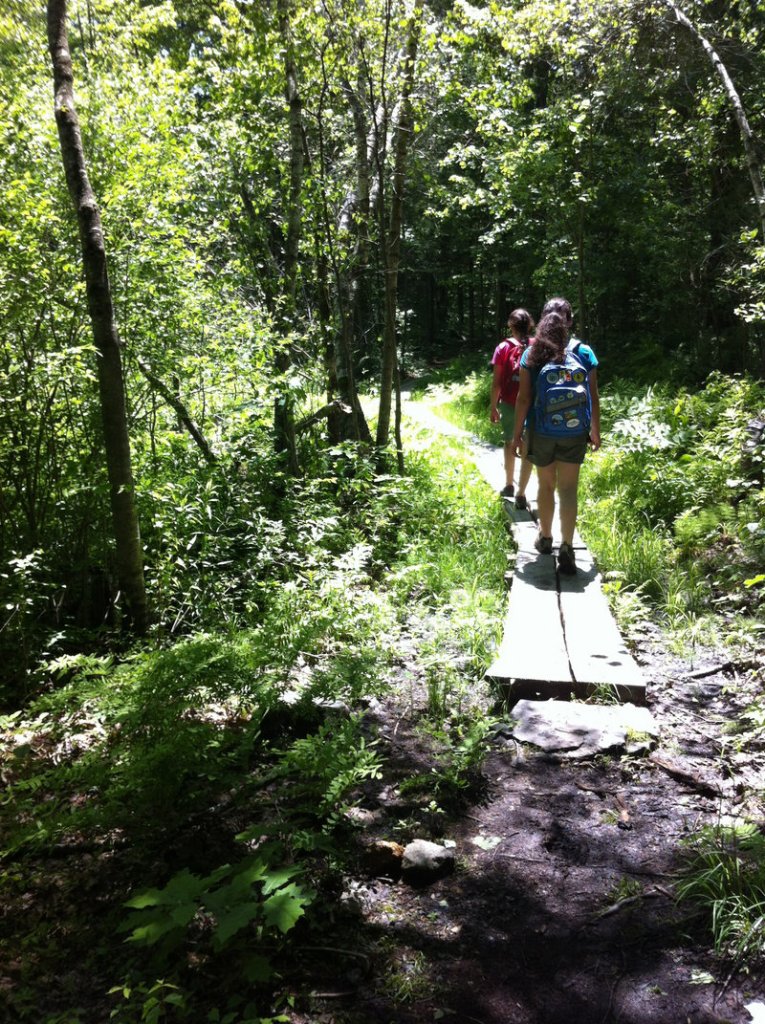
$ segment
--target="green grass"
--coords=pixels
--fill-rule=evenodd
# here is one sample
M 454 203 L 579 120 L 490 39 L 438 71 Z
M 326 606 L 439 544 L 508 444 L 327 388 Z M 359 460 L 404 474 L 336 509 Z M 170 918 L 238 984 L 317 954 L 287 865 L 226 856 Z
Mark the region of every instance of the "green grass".
M 678 899 L 696 907 L 703 916 L 714 938 L 716 952 L 739 963 L 761 961 L 765 944 L 765 837 L 755 825 L 742 823 L 705 828 L 687 841 L 687 859 L 677 886 Z
M 437 407 L 438 414 L 448 421 L 484 441 L 498 445 L 502 445 L 502 434 L 500 425 L 491 423 L 489 418 L 491 382 L 492 378 L 491 370 L 472 371 L 466 378 L 455 381 L 433 383 L 426 389 L 426 399 Z

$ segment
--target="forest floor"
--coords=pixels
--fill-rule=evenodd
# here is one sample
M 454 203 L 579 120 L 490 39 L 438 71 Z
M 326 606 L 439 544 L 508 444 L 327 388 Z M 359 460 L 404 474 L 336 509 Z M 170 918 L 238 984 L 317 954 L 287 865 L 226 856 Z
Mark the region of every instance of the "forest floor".
M 315 964 L 317 989 L 308 1013 L 289 1018 L 302 1024 L 412 1024 L 440 1020 L 461 1024 L 715 1024 L 765 1020 L 765 979 L 715 956 L 709 933 L 674 892 L 685 839 L 703 826 L 741 818 L 763 820 L 764 749 L 739 749 L 729 728 L 763 680 L 755 654 L 734 664 L 720 650 L 676 656 L 657 624 L 646 622 L 637 625 L 629 641 L 648 682 L 647 704 L 662 729 L 658 747 L 648 756 L 601 756 L 572 762 L 517 743 L 499 729 L 483 768 L 483 789 L 456 812 L 444 814 L 427 795 L 418 802 L 401 795 L 400 783 L 437 770 L 431 739 L 422 725 L 427 698 L 424 674 L 416 665 L 416 641 L 410 652 L 402 651 L 387 698 L 367 711 L 386 760 L 385 778 L 370 790 L 359 814 L 366 840 L 396 840 L 416 822 L 421 837 L 456 845 L 456 872 L 419 889 L 396 879 L 359 874 L 345 879 L 342 916 L 332 922 L 332 963 Z M 506 722 L 512 716 L 497 693 L 474 694 L 482 712 Z
M 565 762 L 500 736 L 484 765 L 485 793 L 452 817 L 431 817 L 431 839 L 456 843 L 457 871 L 427 887 L 416 888 L 390 878 L 348 877 L 345 894 L 348 917 L 337 924 L 332 946 L 350 945 L 349 961 L 335 956 L 337 978 L 321 982 L 328 999 L 317 998 L 310 1014 L 293 1018 L 311 1024 L 448 1021 L 461 1024 L 736 1024 L 757 1018 L 756 1002 L 765 1002 L 764 978 L 740 973 L 712 953 L 708 932 L 675 900 L 674 888 L 682 841 L 691 832 L 735 814 L 762 818 L 763 751 L 738 752 L 724 742 L 726 726 L 757 682 L 753 666 L 725 664 L 702 655 L 688 662 L 666 651 L 660 632 L 647 626 L 635 653 L 650 681 L 648 705 L 661 726 L 661 742 L 651 757 L 600 757 L 582 762 Z M 396 795 L 397 782 L 428 771 L 429 752 L 413 713 L 411 666 L 401 665 L 401 690 L 373 710 L 387 755 L 386 774 L 377 799 L 368 801 L 370 835 L 395 840 L 398 825 L 418 810 Z M 369 975 L 360 985 L 358 952 L 369 958 Z M 371 959 L 384 950 L 382 966 Z
M 382 697 L 369 700 L 365 714 L 369 737 L 377 742 L 384 776 L 365 784 L 352 813 L 357 856 L 344 857 L 340 878 L 331 870 L 324 895 L 292 932 L 288 958 L 278 963 L 282 998 L 278 1020 L 298 1024 L 638 1024 L 735 1024 L 764 1019 L 765 978 L 715 956 L 706 925 L 675 897 L 684 839 L 702 827 L 733 819 L 764 820 L 765 744 L 743 747 L 730 729 L 756 690 L 762 692 L 763 670 L 755 655 L 696 649 L 692 656 L 674 654 L 667 636 L 653 622 L 636 623 L 628 640 L 648 682 L 647 703 L 662 729 L 657 749 L 647 756 L 614 755 L 571 762 L 516 743 L 503 728 L 494 728 L 489 751 L 468 790 L 439 791 L 441 742 L 432 727 L 428 674 L 419 652 L 436 631 L 436 620 L 413 614 L 400 639 Z M 119 846 L 89 849 L 74 842 L 38 858 L 8 865 L 0 898 L 0 948 L 17 951 L 0 964 L 0 1020 L 105 1024 L 113 1013 L 116 950 L 125 944 L 112 925 L 115 904 L 147 877 L 146 853 Z M 456 866 L 451 874 L 419 887 L 371 868 L 364 853 L 375 840 L 404 843 L 415 836 L 455 846 Z M 220 844 L 220 858 L 231 856 L 229 837 L 247 824 L 223 804 L 194 820 L 161 856 L 169 864 L 202 871 Z M 462 698 L 479 719 L 507 723 L 513 713 L 487 684 L 477 684 Z M 118 1015 L 121 1021 L 242 1021 L 242 1017 L 197 1017 L 166 1006 L 154 1017 L 142 1016 L 149 1003 Z M 49 1016 L 56 1008 L 75 1005 L 80 1011 Z M 431 786 L 411 787 L 415 778 L 432 780 Z M 3 1017 L 2 1004 L 16 1009 Z

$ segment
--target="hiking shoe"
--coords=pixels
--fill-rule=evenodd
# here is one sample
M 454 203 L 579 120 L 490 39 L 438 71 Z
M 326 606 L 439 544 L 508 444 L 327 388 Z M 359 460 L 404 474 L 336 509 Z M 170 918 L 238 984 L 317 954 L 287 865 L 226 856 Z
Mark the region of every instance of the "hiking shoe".
M 542 554 L 552 554 L 552 537 L 545 537 L 539 534 L 534 543 L 534 546 L 537 551 Z
M 518 510 L 524 510 L 528 509 L 528 502 L 526 496 L 518 494 L 515 498 L 515 508 Z
M 500 496 L 504 498 L 510 498 L 514 496 L 514 486 L 511 484 L 507 484 L 499 492 Z
M 574 550 L 570 544 L 564 542 L 560 544 L 558 555 L 558 568 L 559 572 L 565 575 L 576 575 L 577 570 L 575 560 Z

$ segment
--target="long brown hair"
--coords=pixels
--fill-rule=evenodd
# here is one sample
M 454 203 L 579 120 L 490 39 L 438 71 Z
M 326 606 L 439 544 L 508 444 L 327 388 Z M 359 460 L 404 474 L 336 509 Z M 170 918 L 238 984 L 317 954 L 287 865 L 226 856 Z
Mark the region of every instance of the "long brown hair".
M 527 358 L 527 364 L 530 369 L 537 369 L 549 362 L 560 363 L 565 362 L 565 352 L 569 337 L 569 330 L 567 321 L 558 312 L 551 312 L 541 318 L 538 326 L 534 343 L 529 350 Z
M 558 313 L 567 323 L 569 330 L 573 322 L 573 312 L 572 307 L 569 301 L 562 297 L 553 297 L 546 302 L 541 314 L 541 318 L 550 313 Z

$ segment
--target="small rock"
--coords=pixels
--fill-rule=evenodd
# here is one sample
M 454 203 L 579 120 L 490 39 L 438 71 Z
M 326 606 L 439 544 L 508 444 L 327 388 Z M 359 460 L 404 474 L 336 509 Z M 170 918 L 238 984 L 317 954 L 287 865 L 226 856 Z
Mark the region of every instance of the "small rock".
M 382 815 L 380 810 L 372 810 L 355 806 L 347 809 L 345 813 L 345 817 L 354 824 L 363 827 L 370 827 L 378 822 Z
M 364 848 L 363 860 L 364 866 L 367 872 L 375 876 L 382 876 L 398 878 L 402 871 L 402 861 L 404 854 L 404 847 L 394 841 L 376 840 Z
M 418 839 L 408 844 L 404 850 L 401 866 L 403 876 L 406 881 L 421 883 L 435 880 L 449 874 L 454 869 L 455 859 L 455 852 L 453 848 L 444 846 L 424 840 Z

